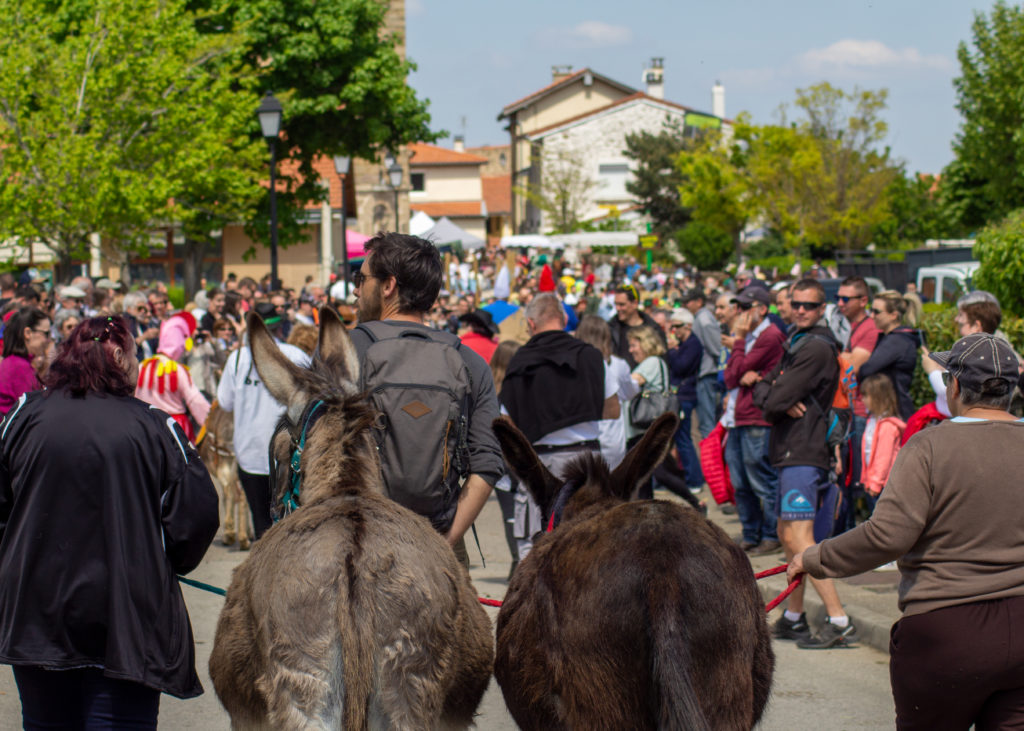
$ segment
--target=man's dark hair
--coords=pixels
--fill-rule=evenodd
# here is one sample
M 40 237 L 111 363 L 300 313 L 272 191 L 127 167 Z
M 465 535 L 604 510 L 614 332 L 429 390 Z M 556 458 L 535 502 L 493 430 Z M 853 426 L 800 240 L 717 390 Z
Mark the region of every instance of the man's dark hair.
M 825 303 L 825 292 L 823 287 L 818 280 L 810 278 L 805 278 L 797 281 L 793 286 L 792 291 L 814 291 L 818 293 L 820 303 Z
M 211 286 L 206 293 L 208 298 L 212 298 L 219 294 L 223 294 L 223 291 L 217 286 Z
M 857 291 L 858 295 L 865 296 L 870 295 L 870 290 L 865 279 L 859 276 L 849 276 L 841 282 L 841 286 L 853 286 Z
M 994 334 L 1001 324 L 1001 310 L 999 306 L 991 302 L 985 301 L 965 305 L 961 308 L 969 324 L 978 323 L 984 333 Z
M 17 286 L 17 282 L 13 274 L 9 272 L 0 273 L 0 290 L 12 290 Z
M 989 378 L 982 384 L 980 389 L 966 386 L 960 381 L 960 403 L 964 406 L 972 406 L 997 409 L 1004 411 L 1008 410 L 1012 399 L 1014 384 L 1002 378 Z
M 18 287 L 15 292 L 15 298 L 21 299 L 25 302 L 40 302 L 40 294 L 33 286 L 26 284 Z
M 399 300 L 399 311 L 424 313 L 429 311 L 437 298 L 443 282 L 443 272 L 440 252 L 434 244 L 419 237 L 391 232 L 381 232 L 365 243 L 366 252 L 373 252 L 369 260 L 370 274 L 379 281 L 395 277 Z
M 624 284 L 617 288 L 616 292 L 624 294 L 630 302 L 635 302 L 639 300 L 639 296 L 637 288 L 631 284 Z

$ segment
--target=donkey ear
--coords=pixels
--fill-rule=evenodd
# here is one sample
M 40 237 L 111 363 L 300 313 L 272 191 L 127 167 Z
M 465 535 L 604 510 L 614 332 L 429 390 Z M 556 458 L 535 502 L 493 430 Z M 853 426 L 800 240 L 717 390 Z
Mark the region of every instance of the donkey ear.
M 643 437 L 626 455 L 620 464 L 611 474 L 610 487 L 613 493 L 625 500 L 632 499 L 641 485 L 649 479 L 654 470 L 663 460 L 669 449 L 679 421 L 674 413 L 669 412 L 658 418 L 647 430 Z
M 294 423 L 299 419 L 306 400 L 301 392 L 302 370 L 289 361 L 280 350 L 272 336 L 260 317 L 251 311 L 246 318 L 248 336 L 254 364 L 265 387 L 276 400 L 287 408 L 289 418 Z
M 320 309 L 320 333 L 315 357 L 325 364 L 329 364 L 335 370 L 335 375 L 353 383 L 358 383 L 359 375 L 359 365 L 358 356 L 344 325 L 337 313 L 331 308 L 325 307 Z
M 501 417 L 492 421 L 492 428 L 500 444 L 507 463 L 516 477 L 525 485 L 545 516 L 549 515 L 551 505 L 562 483 L 543 465 L 529 441 L 508 417 Z

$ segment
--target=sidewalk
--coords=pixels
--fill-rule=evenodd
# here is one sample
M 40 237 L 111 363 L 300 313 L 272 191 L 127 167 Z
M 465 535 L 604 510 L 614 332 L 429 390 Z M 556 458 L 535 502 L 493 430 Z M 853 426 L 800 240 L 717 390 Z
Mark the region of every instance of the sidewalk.
M 841 602 L 856 627 L 860 643 L 888 654 L 890 627 L 901 617 L 897 602 L 898 570 L 872 571 L 835 582 Z M 730 537 L 738 536 L 742 530 L 737 515 L 724 515 L 705 489 L 699 497 L 709 503 L 709 519 L 724 529 Z M 813 587 L 807 586 L 804 596 L 805 610 L 813 629 L 820 627 L 825 617 L 824 607 Z M 766 603 L 784 590 L 788 584 L 783 573 L 760 580 L 758 585 Z M 785 563 L 785 555 L 780 552 L 766 556 L 750 556 L 755 573 Z M 773 623 L 786 606 L 784 601 L 768 618 Z M 658 490 L 656 497 L 666 500 L 668 494 Z

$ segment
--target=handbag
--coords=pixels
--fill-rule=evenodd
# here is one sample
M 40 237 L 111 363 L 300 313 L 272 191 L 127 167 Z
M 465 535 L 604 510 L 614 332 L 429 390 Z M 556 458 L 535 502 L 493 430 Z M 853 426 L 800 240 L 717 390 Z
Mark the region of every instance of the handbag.
M 629 409 L 630 422 L 634 428 L 646 429 L 663 414 L 667 412 L 678 413 L 679 405 L 675 387 L 669 385 L 668 373 L 663 373 L 663 382 L 666 387 L 661 391 L 654 391 L 649 389 L 647 383 L 642 387 L 641 392 L 631 399 Z M 660 366 L 667 371 L 667 367 L 663 360 Z

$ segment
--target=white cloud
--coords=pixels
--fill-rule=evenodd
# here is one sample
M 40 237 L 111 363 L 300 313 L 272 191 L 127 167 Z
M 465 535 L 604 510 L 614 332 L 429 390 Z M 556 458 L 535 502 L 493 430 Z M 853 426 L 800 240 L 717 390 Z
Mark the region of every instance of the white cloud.
M 892 49 L 880 41 L 868 40 L 844 39 L 823 48 L 812 49 L 800 55 L 797 60 L 798 67 L 805 72 L 818 74 L 839 72 L 874 71 L 884 69 L 898 71 L 924 69 L 929 70 L 952 71 L 956 66 L 952 59 L 939 55 L 924 55 L 918 49 L 911 47 Z
M 570 28 L 547 28 L 540 31 L 537 35 L 539 40 L 545 44 L 555 43 L 574 48 L 600 48 L 625 45 L 633 41 L 633 33 L 631 29 L 625 26 L 613 25 L 598 21 L 583 21 Z

